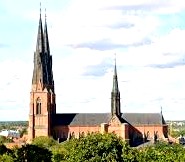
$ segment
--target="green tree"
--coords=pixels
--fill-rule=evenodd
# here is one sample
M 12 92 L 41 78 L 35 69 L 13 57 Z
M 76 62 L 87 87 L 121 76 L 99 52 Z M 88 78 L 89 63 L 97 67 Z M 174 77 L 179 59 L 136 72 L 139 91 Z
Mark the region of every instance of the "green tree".
M 140 162 L 146 162 L 150 161 L 155 162 L 161 161 L 159 162 L 184 162 L 185 160 L 185 151 L 183 147 L 181 145 L 177 144 L 173 144 L 171 145 L 167 143 L 160 142 L 155 145 L 149 146 L 145 148 L 142 148 L 139 152 L 139 153 L 137 157 L 137 161 Z
M 28 145 L 24 145 L 20 148 L 16 148 L 14 151 L 13 157 L 15 162 L 26 162 L 24 161 L 33 162 L 51 162 L 52 157 L 52 153 L 48 149 L 34 145 L 32 145 L 26 144 Z
M 134 148 L 132 148 L 127 144 L 129 143 L 124 143 L 122 150 L 122 161 L 125 162 L 138 162 L 137 156 L 138 158 L 139 153 L 138 149 Z
M 6 142 L 6 137 L 2 136 L 0 136 L 0 144 L 2 144 Z
M 90 134 L 85 137 L 82 137 L 78 139 L 74 139 L 70 140 L 64 144 L 64 146 L 68 152 L 66 155 L 66 160 L 69 162 L 98 162 L 121 162 L 122 160 L 122 152 L 123 144 L 122 140 L 115 135 L 113 134 L 103 134 L 98 133 L 94 134 Z
M 56 142 L 53 138 L 44 136 L 39 136 L 41 137 L 37 137 L 33 139 L 32 144 L 35 145 L 46 148 L 50 149 L 49 148 L 57 144 L 57 140 Z
M 2 154 L 4 155 L 0 155 L 0 161 L 3 162 L 14 162 L 14 160 L 12 156 L 8 154 Z
M 0 144 L 9 143 L 13 142 L 13 139 L 9 137 L 0 136 Z
M 51 150 L 53 155 L 52 158 L 53 162 L 58 162 L 65 161 L 65 158 L 67 154 L 67 151 L 64 147 L 62 143 L 54 145 L 49 149 Z
M 8 152 L 8 150 L 4 144 L 0 144 L 0 155 L 2 155 Z

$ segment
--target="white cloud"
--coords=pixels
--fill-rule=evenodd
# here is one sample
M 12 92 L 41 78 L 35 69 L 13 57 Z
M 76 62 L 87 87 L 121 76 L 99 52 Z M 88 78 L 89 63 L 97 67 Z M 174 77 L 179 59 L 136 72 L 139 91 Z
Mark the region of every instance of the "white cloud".
M 122 112 L 159 112 L 162 105 L 165 118 L 170 119 L 183 119 L 182 115 L 184 104 L 185 77 L 183 75 L 185 68 L 183 63 L 185 48 L 183 44 L 185 37 L 185 29 L 174 28 L 175 24 L 165 24 L 162 16 L 168 13 L 177 15 L 184 12 L 185 5 L 183 1 L 154 1 L 142 0 L 134 1 L 106 0 L 96 1 L 73 1 L 65 2 L 57 1 L 57 6 L 48 1 L 46 1 L 48 29 L 50 42 L 50 46 L 53 57 L 53 66 L 57 100 L 57 112 L 106 112 L 110 111 L 110 97 L 112 85 L 112 77 L 114 53 L 117 53 L 118 76 L 121 95 Z M 27 32 L 32 33 L 30 38 L 26 37 L 21 33 L 19 38 L 15 37 L 20 44 L 33 41 L 32 45 L 23 46 L 19 53 L 11 48 L 8 50 L 12 53 L 17 52 L 12 59 L 6 60 L 7 58 L 0 59 L 0 72 L 3 77 L 0 81 L 0 119 L 3 120 L 26 120 L 28 116 L 29 106 L 29 94 L 31 87 L 31 82 L 33 63 L 32 59 L 35 48 L 39 14 L 39 5 L 36 0 L 31 6 L 29 2 L 21 1 L 23 6 L 13 4 L 13 1 L 2 2 L 9 14 L 15 14 L 15 18 L 19 17 L 19 20 L 31 21 L 32 25 Z M 162 27 L 164 30 L 168 28 L 169 32 L 164 33 L 160 31 Z M 4 30 L 9 38 L 14 38 L 14 35 L 8 36 L 9 31 Z M 174 109 L 179 110 L 173 117 Z M 22 21 L 22 25 L 28 28 L 26 23 Z M 42 16 L 44 19 L 44 11 L 42 11 Z M 18 112 L 16 117 L 13 113 Z M 24 8 L 20 11 L 18 8 Z M 1 53 L 5 51 L 0 49 Z M 22 32 L 18 30 L 14 32 Z M 99 48 L 97 47 L 99 42 Z

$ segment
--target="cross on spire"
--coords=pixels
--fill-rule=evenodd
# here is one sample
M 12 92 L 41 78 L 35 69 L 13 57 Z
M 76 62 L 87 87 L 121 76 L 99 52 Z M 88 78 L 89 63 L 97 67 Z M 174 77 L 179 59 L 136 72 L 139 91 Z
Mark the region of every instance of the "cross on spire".
M 40 19 L 41 17 L 41 1 L 40 3 Z

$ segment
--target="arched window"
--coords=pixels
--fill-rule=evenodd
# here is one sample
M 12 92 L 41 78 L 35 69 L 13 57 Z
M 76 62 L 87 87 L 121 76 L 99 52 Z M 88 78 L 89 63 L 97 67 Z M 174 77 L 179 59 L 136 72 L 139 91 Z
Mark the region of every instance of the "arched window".
M 75 138 L 75 134 L 76 133 L 72 132 L 71 137 L 73 140 Z
M 36 101 L 36 114 L 41 114 L 41 99 L 39 97 Z
M 83 131 L 81 134 L 81 137 L 85 137 L 85 133 Z

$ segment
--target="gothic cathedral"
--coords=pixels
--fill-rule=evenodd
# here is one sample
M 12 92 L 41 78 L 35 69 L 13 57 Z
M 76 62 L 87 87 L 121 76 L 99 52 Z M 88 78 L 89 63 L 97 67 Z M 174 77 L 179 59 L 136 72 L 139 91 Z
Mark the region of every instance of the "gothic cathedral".
M 116 62 L 115 62 L 113 78 L 113 85 L 111 95 L 110 113 L 70 113 L 62 114 L 56 113 L 55 89 L 54 84 L 52 65 L 52 57 L 50 51 L 48 35 L 46 17 L 45 19 L 44 32 L 43 30 L 41 14 L 40 12 L 39 24 L 36 47 L 36 51 L 34 53 L 34 66 L 33 73 L 31 90 L 30 95 L 30 103 L 29 122 L 28 135 L 29 141 L 39 136 L 50 136 L 54 138 L 63 141 L 72 137 L 72 136 L 77 138 L 83 135 L 94 132 L 109 133 L 113 132 L 132 145 L 132 144 L 144 139 L 150 140 L 155 139 L 162 139 L 164 140 L 168 138 L 168 127 L 163 117 L 162 112 L 158 113 L 121 113 L 120 93 L 118 85 L 118 78 L 116 66 Z

